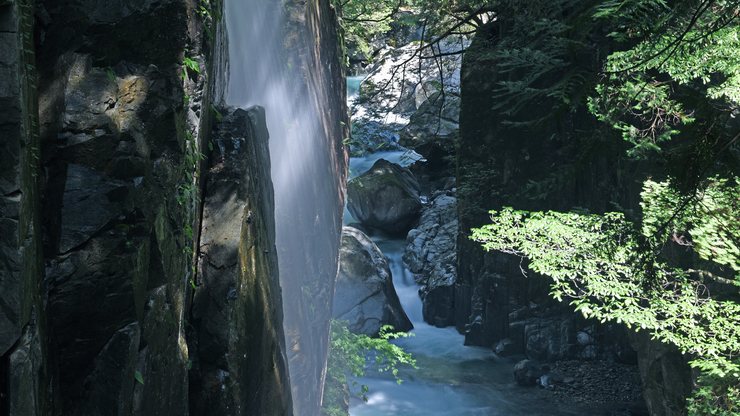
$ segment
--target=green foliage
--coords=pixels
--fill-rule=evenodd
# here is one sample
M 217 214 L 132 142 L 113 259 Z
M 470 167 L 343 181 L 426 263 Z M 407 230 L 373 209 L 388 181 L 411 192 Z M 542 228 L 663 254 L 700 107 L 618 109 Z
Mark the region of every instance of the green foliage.
M 192 71 L 199 73 L 201 71 L 197 62 L 188 57 L 183 58 L 186 68 Z
M 698 380 L 698 387 L 695 391 L 693 397 L 687 400 L 687 407 L 689 412 L 689 416 L 700 416 L 704 415 L 723 416 L 734 416 L 740 414 L 740 379 L 736 378 L 701 375 Z
M 740 377 L 740 307 L 737 292 L 726 289 L 738 284 L 740 267 L 740 154 L 737 116 L 740 110 L 740 0 L 605 0 L 575 3 L 565 0 L 538 6 L 527 0 L 516 4 L 502 0 L 490 2 L 499 20 L 498 37 L 487 61 L 498 73 L 497 106 L 509 127 L 541 126 L 544 121 L 559 123 L 568 112 L 583 116 L 585 108 L 595 118 L 590 140 L 622 144 L 629 158 L 646 161 L 652 175 L 662 179 L 645 181 L 642 197 L 642 216 L 635 226 L 621 214 L 587 215 L 580 213 L 526 212 L 507 209 L 492 213 L 493 224 L 474 230 L 473 238 L 490 250 L 498 250 L 529 259 L 522 267 L 553 277 L 552 296 L 569 299 L 586 316 L 623 322 L 632 327 L 649 330 L 656 339 L 673 344 L 692 358 L 691 364 L 703 372 L 689 410 L 693 414 L 738 414 L 738 388 Z M 690 268 L 668 255 L 667 245 L 693 251 L 696 264 Z M 548 180 L 530 184 L 532 190 L 557 187 Z M 588 136 L 560 139 L 579 146 Z M 581 146 L 580 153 L 585 155 L 589 146 Z
M 143 385 L 144 385 L 144 382 L 142 374 L 137 370 L 135 372 L 135 377 L 136 381 Z
M 740 55 L 736 53 L 740 44 L 740 27 L 736 21 L 738 1 L 683 1 L 670 8 L 660 0 L 644 2 L 644 9 L 630 2 L 625 11 L 618 2 L 603 2 L 594 17 L 607 19 L 608 23 L 622 29 L 609 34 L 620 42 L 632 42 L 632 47 L 612 53 L 606 60 L 603 70 L 604 77 L 596 89 L 596 94 L 589 98 L 589 110 L 601 120 L 622 133 L 623 138 L 634 146 L 630 155 L 643 157 L 661 149 L 661 144 L 682 133 L 706 130 L 706 122 L 691 129 L 701 107 L 710 105 L 716 109 L 733 108 L 740 99 Z M 716 114 L 707 122 L 714 123 L 721 117 Z M 700 137 L 708 134 L 704 131 Z
M 215 116 L 218 121 L 221 121 L 223 117 L 223 115 L 217 110 L 213 104 L 211 104 L 210 107 L 212 111 L 213 111 Z
M 379 372 L 390 372 L 400 385 L 402 381 L 398 376 L 398 366 L 404 364 L 416 368 L 416 362 L 409 353 L 389 341 L 393 339 L 414 335 L 401 332 L 393 332 L 393 326 L 386 325 L 381 328 L 378 338 L 372 338 L 366 335 L 359 335 L 351 333 L 344 323 L 332 319 L 331 328 L 331 349 L 327 365 L 327 379 L 332 379 L 342 383 L 350 383 L 354 386 L 359 386 L 360 390 L 356 395 L 367 401 L 368 386 L 357 383 L 353 378 L 364 376 L 368 357 L 372 357 L 372 362 L 377 368 Z
M 372 52 L 370 44 L 371 40 L 377 35 L 381 35 L 391 30 L 390 24 L 401 6 L 405 5 L 405 0 L 334 0 L 334 5 L 341 10 L 341 14 L 345 31 L 345 38 L 347 42 L 355 45 L 360 53 L 365 56 L 371 56 Z
M 732 359 L 740 350 L 740 305 L 731 300 L 713 299 L 702 279 L 713 274 L 709 272 L 669 267 L 659 255 L 663 241 L 660 237 L 695 231 L 684 245 L 695 245 L 699 255 L 707 260 L 717 260 L 736 265 L 740 257 L 736 251 L 737 235 L 728 234 L 740 225 L 736 210 L 732 217 L 712 209 L 712 202 L 722 198 L 719 194 L 732 197 L 737 195 L 739 185 L 728 186 L 726 181 L 708 187 L 700 205 L 706 205 L 704 211 L 685 210 L 673 211 L 671 220 L 666 223 L 664 216 L 672 206 L 657 207 L 660 203 L 670 200 L 670 187 L 647 182 L 642 196 L 647 206 L 642 234 L 619 213 L 607 213 L 602 216 L 571 213 L 513 211 L 509 208 L 491 214 L 493 223 L 474 230 L 471 238 L 483 243 L 485 249 L 500 251 L 529 259 L 528 268 L 553 279 L 551 295 L 560 300 L 566 296 L 587 317 L 624 322 L 631 327 L 650 330 L 657 339 L 674 344 L 682 351 L 693 355 L 692 365 L 711 375 L 739 377 L 740 367 Z M 725 250 L 698 249 L 711 247 L 715 241 L 723 241 Z M 727 224 L 714 228 L 717 221 L 726 220 Z M 654 224 L 663 224 L 657 231 Z
M 740 220 L 737 216 L 740 212 L 740 188 L 737 177 L 732 179 L 713 178 L 706 182 L 692 195 L 682 196 L 666 182 L 657 183 L 651 180 L 646 181 L 642 195 L 644 216 L 642 227 L 642 234 L 658 241 L 672 240 L 691 247 L 704 259 L 709 260 L 721 265 L 725 265 L 736 271 L 740 271 Z
M 221 23 L 222 17 L 218 10 L 218 0 L 202 0 L 202 3 L 197 10 L 197 13 L 202 16 L 203 20 L 204 29 L 209 39 L 209 40 L 213 40 L 213 36 L 212 31 L 210 26 L 209 26 L 212 15 L 215 15 L 217 21 Z

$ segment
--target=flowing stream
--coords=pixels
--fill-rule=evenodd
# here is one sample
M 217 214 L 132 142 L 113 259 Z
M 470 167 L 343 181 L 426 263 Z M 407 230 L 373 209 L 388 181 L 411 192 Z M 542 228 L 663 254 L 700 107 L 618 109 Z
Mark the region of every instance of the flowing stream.
M 380 233 L 370 236 L 388 260 L 393 276 L 393 283 L 405 312 L 415 327 L 412 337 L 392 341 L 412 354 L 417 361 L 418 369 L 406 368 L 399 370 L 399 377 L 404 381 L 399 385 L 388 373 L 379 373 L 372 367 L 366 369 L 365 377 L 355 380 L 369 387 L 367 403 L 353 394 L 350 398 L 350 415 L 357 416 L 467 416 L 479 415 L 536 416 L 595 415 L 597 412 L 556 407 L 547 399 L 545 391 L 534 388 L 523 388 L 515 384 L 513 375 L 514 361 L 497 357 L 489 348 L 464 346 L 464 336 L 460 335 L 454 327 L 437 328 L 424 322 L 422 315 L 422 303 L 412 273 L 405 267 L 402 258 L 406 243 L 404 238 L 390 238 Z M 368 170 L 380 157 L 405 166 L 414 161 L 401 151 L 388 151 L 350 159 L 350 176 L 355 177 Z M 352 101 L 356 96 L 362 77 L 348 77 L 348 100 Z M 344 224 L 357 222 L 345 208 Z
M 457 332 L 454 327 L 437 328 L 424 322 L 422 316 L 422 304 L 418 294 L 418 287 L 401 259 L 406 244 L 404 239 L 395 239 L 379 234 L 370 236 L 389 261 L 395 287 L 402 305 L 415 328 L 412 337 L 393 341 L 414 355 L 419 369 L 406 368 L 398 372 L 403 382 L 399 386 L 389 374 L 376 372 L 371 366 L 366 372 L 366 377 L 356 380 L 370 388 L 367 404 L 357 397 L 351 396 L 350 415 L 355 416 L 411 416 L 522 415 L 541 416 L 584 414 L 561 410 L 556 410 L 544 398 L 544 391 L 519 387 L 514 383 L 513 374 L 514 362 L 496 357 L 488 348 L 463 346 L 464 337 Z M 380 157 L 395 160 L 401 159 L 402 152 L 384 152 L 367 158 L 351 158 L 351 166 L 355 172 L 364 172 Z M 353 218 L 345 211 L 345 224 L 353 222 Z

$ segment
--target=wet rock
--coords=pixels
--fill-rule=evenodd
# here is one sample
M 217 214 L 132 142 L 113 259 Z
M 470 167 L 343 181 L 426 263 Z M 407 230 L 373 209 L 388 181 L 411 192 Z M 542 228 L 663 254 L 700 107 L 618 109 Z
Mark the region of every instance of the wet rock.
M 416 282 L 421 286 L 420 293 L 423 303 L 423 314 L 425 321 L 439 327 L 454 325 L 454 286 L 457 269 L 457 259 L 456 246 L 457 237 L 456 198 L 445 195 L 440 195 L 435 198 L 429 206 L 425 208 L 419 222 L 418 228 L 412 229 L 407 236 L 407 245 L 402 258 L 413 274 Z
M 431 137 L 436 138 L 439 131 L 435 126 L 444 125 L 443 137 L 454 135 L 456 121 L 452 122 L 459 111 L 460 78 L 461 54 L 451 54 L 438 59 L 429 59 L 432 53 L 432 48 L 427 48 L 421 53 L 427 58 L 421 59 L 415 55 L 419 45 L 412 43 L 398 48 L 387 47 L 380 50 L 374 60 L 375 64 L 368 66 L 368 75 L 360 86 L 360 97 L 352 107 L 353 138 L 364 143 L 364 147 L 353 150 L 362 152 L 392 144 L 390 139 L 400 140 L 399 135 L 405 135 L 407 144 L 410 148 L 414 148 L 413 137 L 421 138 L 424 132 L 433 133 Z M 448 53 L 464 49 L 470 42 L 460 38 L 447 38 L 438 44 L 439 49 L 435 48 L 434 53 Z M 401 133 L 408 124 L 416 113 L 414 124 L 407 133 Z M 444 116 L 440 117 L 434 105 L 443 105 Z M 445 89 L 444 99 L 428 100 L 434 96 L 439 97 L 441 89 Z M 435 103 L 424 106 L 427 100 Z M 429 122 L 429 126 L 423 127 L 424 122 Z M 403 76 L 396 75 L 403 72 Z
M 121 204 L 127 192 L 126 187 L 109 179 L 99 173 L 79 165 L 72 164 L 68 166 L 61 215 L 61 234 L 59 246 L 60 253 L 65 253 L 85 242 L 109 223 L 121 215 L 123 208 Z
M 530 360 L 522 360 L 515 365 L 514 370 L 514 376 L 516 383 L 522 386 L 533 386 L 537 384 L 542 376 L 546 373 L 541 366 Z
M 371 169 L 349 182 L 348 188 L 347 207 L 352 216 L 366 226 L 383 230 L 390 233 L 399 233 L 407 231 L 418 218 L 422 207 L 419 195 L 419 185 L 409 170 L 397 164 L 389 162 L 384 159 L 379 159 Z
M 392 325 L 395 331 L 406 332 L 414 328 L 401 305 L 393 285 L 391 271 L 383 255 L 370 238 L 360 231 L 351 227 L 343 227 L 342 244 L 340 250 L 340 268 L 335 288 L 333 318 L 342 321 L 347 321 L 349 330 L 354 333 L 376 336 L 382 325 Z
M 272 182 L 268 180 L 270 169 L 267 130 L 264 111 L 260 106 L 246 110 L 232 108 L 222 109 L 223 118 L 214 132 L 214 150 L 206 187 L 200 236 L 199 285 L 193 299 L 192 313 L 194 333 L 191 340 L 196 369 L 191 371 L 191 411 L 200 414 L 285 414 L 290 407 L 287 362 L 282 324 L 283 320 L 277 272 L 273 211 L 274 203 Z
M 500 356 L 508 356 L 516 354 L 519 352 L 519 349 L 515 342 L 510 338 L 506 338 L 496 343 L 492 348 L 493 352 Z

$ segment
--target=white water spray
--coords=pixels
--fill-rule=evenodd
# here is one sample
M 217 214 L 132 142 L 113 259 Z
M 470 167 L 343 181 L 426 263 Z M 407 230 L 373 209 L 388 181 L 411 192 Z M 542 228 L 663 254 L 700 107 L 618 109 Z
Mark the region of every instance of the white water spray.
M 320 97 L 322 78 L 308 68 L 316 67 L 313 61 L 303 61 L 316 56 L 314 35 L 308 36 L 306 3 L 281 0 L 229 0 L 226 4 L 226 17 L 229 34 L 230 78 L 227 103 L 244 108 L 254 105 L 264 106 L 270 138 L 272 177 L 275 193 L 276 244 L 278 251 L 280 282 L 283 294 L 284 324 L 295 415 L 306 416 L 318 415 L 322 392 L 328 346 L 329 323 L 338 263 L 338 250 L 342 211 L 337 190 L 341 187 L 339 179 L 342 164 L 336 162 L 336 138 L 330 137 L 325 108 L 329 105 Z M 282 19 L 282 7 L 290 11 L 290 19 Z

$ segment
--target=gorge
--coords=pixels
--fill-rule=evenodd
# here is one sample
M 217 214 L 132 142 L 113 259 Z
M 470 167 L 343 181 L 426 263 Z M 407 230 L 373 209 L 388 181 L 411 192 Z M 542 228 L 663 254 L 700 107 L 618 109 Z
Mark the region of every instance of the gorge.
M 688 363 L 708 354 L 651 336 L 657 328 L 636 332 L 621 320 L 597 316 L 559 299 L 547 273 L 534 273 L 520 250 L 486 251 L 470 232 L 491 222 L 488 210 L 556 211 L 585 216 L 617 211 L 637 226 L 651 227 L 643 183 L 670 179 L 688 187 L 660 200 L 662 210 L 683 203 L 661 228 L 637 266 L 650 270 L 650 258 L 687 272 L 689 283 L 698 281 L 697 308 L 716 299 L 727 313 L 716 319 L 696 311 L 697 327 L 728 322 L 716 355 L 736 360 L 737 238 L 738 111 L 732 88 L 735 53 L 706 54 L 696 79 L 660 68 L 608 70 L 612 53 L 629 53 L 648 38 L 672 35 L 685 16 L 699 15 L 689 27 L 712 29 L 704 49 L 737 44 L 736 2 L 678 2 L 645 10 L 640 16 L 664 16 L 649 24 L 609 2 L 455 1 L 363 0 L 0 0 L 0 416 L 172 415 L 533 415 L 674 416 L 711 414 L 716 403 L 730 410 L 737 374 L 716 381 Z M 391 341 L 414 356 L 419 368 L 399 367 L 400 383 L 369 365 L 359 383 L 369 386 L 367 403 L 354 396 L 356 388 L 341 386 L 339 413 L 322 405 L 336 293 L 343 291 L 341 316 L 353 331 L 373 336 L 387 322 L 416 336 Z M 676 140 L 660 139 L 649 145 L 619 136 L 650 111 L 634 102 L 625 116 L 604 103 L 623 100 L 619 72 L 641 81 L 632 100 L 647 89 L 677 105 L 666 121 Z M 723 203 L 675 226 L 671 221 L 713 187 L 731 190 Z M 707 251 L 703 237 L 716 235 L 697 218 L 719 216 L 723 233 Z M 687 402 L 696 390 L 719 395 L 713 404 Z M 641 281 L 645 293 L 682 281 Z M 618 32 L 635 24 L 634 37 L 624 41 Z M 367 22 L 382 22 L 366 33 L 356 29 Z M 695 50 L 690 46 L 680 54 L 690 63 Z

